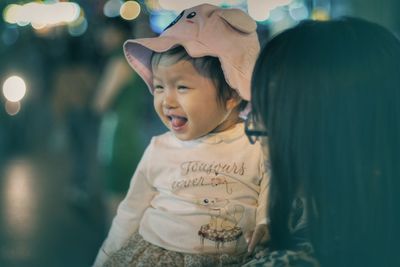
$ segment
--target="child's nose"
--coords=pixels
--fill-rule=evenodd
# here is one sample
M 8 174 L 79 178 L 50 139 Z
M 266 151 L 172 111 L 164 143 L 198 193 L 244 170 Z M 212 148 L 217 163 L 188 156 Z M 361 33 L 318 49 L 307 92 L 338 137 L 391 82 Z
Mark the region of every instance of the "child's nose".
M 172 90 L 168 90 L 168 88 L 165 92 L 163 100 L 163 104 L 164 108 L 175 108 L 177 105 L 176 96 L 174 91 Z

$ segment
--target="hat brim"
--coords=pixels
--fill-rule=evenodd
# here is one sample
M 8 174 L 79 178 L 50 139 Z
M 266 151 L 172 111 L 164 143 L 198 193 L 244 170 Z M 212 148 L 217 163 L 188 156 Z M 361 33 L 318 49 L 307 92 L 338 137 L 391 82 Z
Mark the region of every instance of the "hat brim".
M 124 52 L 128 62 L 133 69 L 138 73 L 145 82 L 152 94 L 154 90 L 153 85 L 153 77 L 151 63 L 151 59 L 153 52 L 161 53 L 181 45 L 191 57 L 195 58 L 207 56 L 213 56 L 219 58 L 226 81 L 232 88 L 236 90 L 243 99 L 248 100 L 250 99 L 250 90 L 247 89 L 250 87 L 250 82 L 246 75 L 235 68 L 228 62 L 224 62 L 213 49 L 195 40 L 190 40 L 184 41 L 180 38 L 175 38 L 168 36 L 161 36 L 153 38 L 147 38 L 128 40 L 123 44 Z
M 184 47 L 184 48 L 190 56 L 194 58 L 206 56 L 213 56 L 217 57 L 217 54 L 211 49 L 199 42 L 191 40 L 186 41 L 186 42 L 181 39 L 176 39 L 172 37 L 162 37 L 135 39 L 126 41 L 123 46 L 125 55 L 129 64 L 141 77 L 147 85 L 151 93 L 153 93 L 153 78 L 151 64 L 151 58 L 154 51 L 159 53 L 167 51 L 175 47 L 180 46 Z

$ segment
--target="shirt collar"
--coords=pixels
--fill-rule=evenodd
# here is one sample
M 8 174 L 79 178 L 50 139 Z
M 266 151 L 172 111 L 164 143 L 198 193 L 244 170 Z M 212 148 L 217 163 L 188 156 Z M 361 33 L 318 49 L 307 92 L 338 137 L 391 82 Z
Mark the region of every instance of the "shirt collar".
M 245 134 L 244 129 L 244 124 L 243 122 L 235 124 L 236 125 L 231 128 L 225 131 L 216 133 L 211 133 L 197 139 L 188 141 L 180 141 L 186 144 L 196 144 L 203 143 L 210 144 L 229 143 L 240 138 L 241 137 Z

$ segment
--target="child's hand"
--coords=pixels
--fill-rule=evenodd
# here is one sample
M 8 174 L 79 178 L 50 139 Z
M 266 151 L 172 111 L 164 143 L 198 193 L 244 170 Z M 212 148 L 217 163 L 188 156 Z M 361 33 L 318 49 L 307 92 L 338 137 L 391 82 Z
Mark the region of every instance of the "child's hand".
M 270 239 L 269 232 L 267 224 L 260 224 L 256 226 L 254 231 L 247 232 L 245 235 L 245 238 L 248 245 L 248 253 L 252 254 L 254 250 L 257 245 L 260 244 L 266 243 Z

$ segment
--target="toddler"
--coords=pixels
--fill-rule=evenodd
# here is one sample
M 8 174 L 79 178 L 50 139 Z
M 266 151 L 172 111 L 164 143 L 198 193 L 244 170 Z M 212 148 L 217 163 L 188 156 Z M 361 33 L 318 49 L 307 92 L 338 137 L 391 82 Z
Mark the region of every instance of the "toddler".
M 125 54 L 130 64 L 144 80 L 154 96 L 154 107 L 161 120 L 169 129 L 167 133 L 152 138 L 133 176 L 128 193 L 121 203 L 108 235 L 96 259 L 95 266 L 197 266 L 231 265 L 240 262 L 248 250 L 244 234 L 267 224 L 266 205 L 269 183 L 269 173 L 264 168 L 264 158 L 260 144 L 251 145 L 244 133 L 244 126 L 239 114 L 250 97 L 250 82 L 252 70 L 259 51 L 255 22 L 245 13 L 237 9 L 222 9 L 206 3 L 182 12 L 158 38 L 128 40 L 124 46 Z

